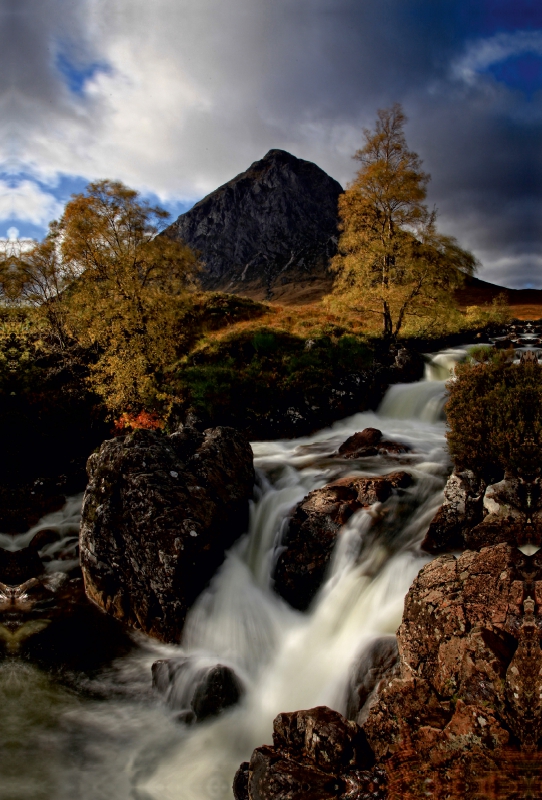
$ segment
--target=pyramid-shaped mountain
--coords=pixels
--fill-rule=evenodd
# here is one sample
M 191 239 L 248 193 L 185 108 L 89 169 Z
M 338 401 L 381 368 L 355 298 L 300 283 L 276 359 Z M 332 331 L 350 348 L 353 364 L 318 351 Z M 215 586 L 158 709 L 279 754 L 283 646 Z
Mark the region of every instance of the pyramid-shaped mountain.
M 200 253 L 203 265 L 202 284 L 205 289 L 218 289 L 243 293 L 260 288 L 268 297 L 274 294 L 273 287 L 325 275 L 330 257 L 336 252 L 338 215 L 337 210 L 338 197 L 343 192 L 341 185 L 313 163 L 299 159 L 284 151 L 273 148 L 263 159 L 252 164 L 249 169 L 208 195 L 166 229 L 164 234 L 186 243 Z

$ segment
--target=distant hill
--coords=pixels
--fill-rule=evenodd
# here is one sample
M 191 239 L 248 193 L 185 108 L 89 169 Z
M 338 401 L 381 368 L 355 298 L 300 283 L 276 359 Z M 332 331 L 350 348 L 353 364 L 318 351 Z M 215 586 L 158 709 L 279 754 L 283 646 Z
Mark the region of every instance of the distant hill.
M 514 314 L 520 319 L 537 319 L 542 318 L 542 290 L 528 289 L 509 289 L 473 277 L 466 279 L 465 286 L 455 293 L 457 300 L 462 307 L 473 305 L 483 305 L 490 302 L 499 295 L 504 294 Z
M 204 266 L 202 282 L 204 289 L 217 289 L 257 297 L 278 298 L 305 285 L 319 284 L 330 287 L 327 266 L 337 247 L 338 199 L 343 190 L 340 184 L 313 163 L 297 158 L 283 150 L 273 149 L 242 173 L 214 191 L 177 219 L 163 234 L 184 241 L 200 253 Z

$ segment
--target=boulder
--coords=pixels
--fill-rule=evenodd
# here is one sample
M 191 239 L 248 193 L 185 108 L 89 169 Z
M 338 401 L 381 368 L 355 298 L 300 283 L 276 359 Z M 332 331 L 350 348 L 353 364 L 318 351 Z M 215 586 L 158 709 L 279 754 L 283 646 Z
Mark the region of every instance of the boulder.
M 234 793 L 237 800 L 323 800 L 372 797 L 376 800 L 384 797 L 383 772 L 372 768 L 374 758 L 362 730 L 355 723 L 348 721 L 337 712 L 323 706 L 308 710 L 279 714 L 274 721 L 273 746 L 257 747 L 249 761 L 242 764 L 234 779 Z
M 381 431 L 375 428 L 367 428 L 362 431 L 354 434 L 347 439 L 339 448 L 337 455 L 343 458 L 351 459 L 379 455 L 398 455 L 410 452 L 411 448 L 407 444 L 385 440 Z
M 219 714 L 224 710 L 236 704 L 244 694 L 244 686 L 232 668 L 221 664 L 209 666 L 199 664 L 197 660 L 189 657 L 175 659 L 166 659 L 155 662 L 152 667 L 153 685 L 164 697 L 167 703 L 172 709 L 183 712 L 185 721 L 200 721 Z M 187 712 L 192 713 L 186 717 Z
M 246 529 L 248 518 L 248 500 L 252 495 L 254 476 L 252 449 L 246 437 L 234 429 L 221 427 L 200 432 L 189 426 L 169 436 L 156 431 L 142 430 L 106 442 L 88 460 L 89 483 L 84 496 L 80 534 L 80 554 L 87 595 L 105 611 L 123 622 L 163 641 L 177 642 L 188 610 L 223 560 L 225 552 Z
M 506 477 L 505 479 L 486 488 L 483 499 L 484 515 L 479 524 L 464 534 L 464 538 L 469 549 L 477 549 L 501 542 L 522 545 L 527 542 L 540 544 L 542 532 L 538 519 L 540 511 L 538 500 L 538 484 L 531 486 L 515 477 Z
M 384 476 L 343 478 L 308 494 L 294 510 L 282 543 L 284 549 L 278 559 L 274 574 L 274 588 L 290 605 L 300 610 L 307 609 L 321 585 L 330 562 L 334 545 L 342 527 L 356 511 L 387 500 L 395 490 L 407 487 L 411 482 L 411 476 L 405 472 L 395 472 Z
M 431 523 L 425 538 L 422 544 L 422 548 L 431 553 L 437 553 L 449 550 L 459 550 L 465 546 L 464 537 L 464 532 L 482 521 L 484 513 L 483 506 L 483 494 L 486 487 L 484 483 L 469 470 L 461 472 L 453 472 L 449 478 L 444 489 L 444 501 Z
M 534 775 L 542 763 L 540 744 L 542 732 L 542 557 L 526 555 L 505 543 L 459 556 L 443 555 L 423 568 L 408 593 L 398 639 L 401 662 L 400 675 L 382 687 L 363 727 L 380 766 L 386 769 L 389 779 L 389 798 L 419 798 L 421 786 L 425 797 L 466 796 L 460 787 L 469 787 L 468 797 L 527 796 L 528 774 L 518 795 L 489 793 L 485 781 L 490 773 L 503 782 L 519 761 L 529 765 Z
M 404 347 L 400 347 L 395 356 L 394 362 L 392 370 L 395 374 L 395 382 L 402 382 L 407 383 L 419 381 L 423 378 L 425 370 L 425 362 L 423 356 L 416 351 Z

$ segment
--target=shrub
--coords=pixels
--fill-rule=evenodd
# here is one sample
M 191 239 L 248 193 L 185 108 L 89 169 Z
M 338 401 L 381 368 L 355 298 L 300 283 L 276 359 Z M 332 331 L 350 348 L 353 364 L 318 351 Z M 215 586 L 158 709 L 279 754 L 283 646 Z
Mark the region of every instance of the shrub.
M 457 379 L 449 383 L 449 398 L 446 408 L 449 430 L 447 435 L 450 451 L 458 469 L 472 469 L 476 474 L 494 481 L 503 471 L 517 475 L 533 476 L 540 472 L 542 417 L 542 366 L 536 362 L 511 363 L 506 354 L 497 354 L 485 363 L 475 360 L 458 366 L 456 370 Z

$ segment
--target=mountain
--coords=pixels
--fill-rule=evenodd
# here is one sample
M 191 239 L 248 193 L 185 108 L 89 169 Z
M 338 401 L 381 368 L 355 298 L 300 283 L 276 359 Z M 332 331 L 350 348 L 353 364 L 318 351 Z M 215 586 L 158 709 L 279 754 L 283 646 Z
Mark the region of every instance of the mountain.
M 182 240 L 200 253 L 203 264 L 202 284 L 205 289 L 216 289 L 270 298 L 282 294 L 281 287 L 298 283 L 329 282 L 327 267 L 330 257 L 335 254 L 337 245 L 338 199 L 343 190 L 340 184 L 313 163 L 300 159 L 282 150 L 273 149 L 242 173 L 208 195 L 166 229 L 163 234 L 177 240 Z

